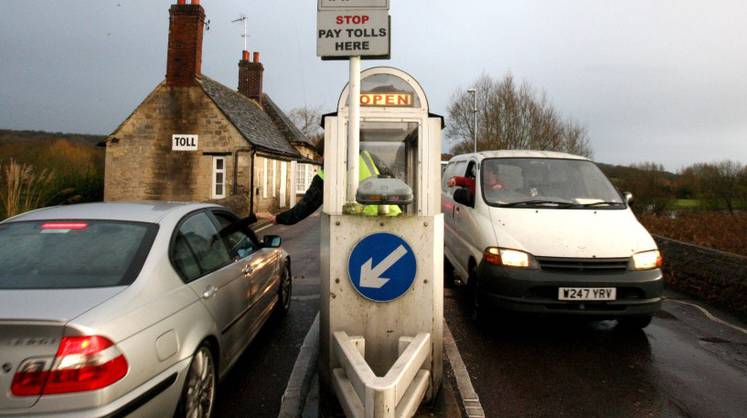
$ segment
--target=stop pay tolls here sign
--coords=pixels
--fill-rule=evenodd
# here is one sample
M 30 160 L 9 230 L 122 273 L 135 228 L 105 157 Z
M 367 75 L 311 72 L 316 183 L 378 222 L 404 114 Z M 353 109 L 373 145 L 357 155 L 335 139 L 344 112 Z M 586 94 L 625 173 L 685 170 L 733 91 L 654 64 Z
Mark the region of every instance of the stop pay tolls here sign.
M 322 11 L 318 12 L 317 53 L 321 57 L 348 57 L 352 56 L 373 57 L 389 56 L 389 21 L 388 10 L 356 10 L 354 11 Z

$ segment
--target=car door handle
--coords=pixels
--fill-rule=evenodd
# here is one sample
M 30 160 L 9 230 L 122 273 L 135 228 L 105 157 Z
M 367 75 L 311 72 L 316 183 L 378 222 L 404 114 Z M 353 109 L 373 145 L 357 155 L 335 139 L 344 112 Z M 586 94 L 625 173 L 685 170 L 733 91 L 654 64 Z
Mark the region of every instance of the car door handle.
M 247 265 L 243 270 L 242 268 L 242 273 L 245 275 L 249 275 L 253 274 L 255 270 L 254 269 L 251 265 Z
M 216 295 L 218 291 L 218 288 L 214 286 L 210 286 L 203 292 L 202 297 L 204 299 L 210 299 Z

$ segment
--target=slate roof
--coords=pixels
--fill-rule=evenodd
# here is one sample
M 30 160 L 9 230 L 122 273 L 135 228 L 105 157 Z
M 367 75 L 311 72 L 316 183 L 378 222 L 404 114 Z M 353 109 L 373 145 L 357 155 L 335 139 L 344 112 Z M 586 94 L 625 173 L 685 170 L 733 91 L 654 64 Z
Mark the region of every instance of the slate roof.
M 254 101 L 212 79 L 203 75 L 199 82 L 205 92 L 228 118 L 231 123 L 235 126 L 248 142 L 255 146 L 259 150 L 295 159 L 303 158 L 290 143 L 286 136 L 267 113 Z
M 268 115 L 272 118 L 276 125 L 283 133 L 288 141 L 292 143 L 298 143 L 312 147 L 315 146 L 310 139 L 306 137 L 288 117 L 267 94 L 263 94 L 263 105 Z

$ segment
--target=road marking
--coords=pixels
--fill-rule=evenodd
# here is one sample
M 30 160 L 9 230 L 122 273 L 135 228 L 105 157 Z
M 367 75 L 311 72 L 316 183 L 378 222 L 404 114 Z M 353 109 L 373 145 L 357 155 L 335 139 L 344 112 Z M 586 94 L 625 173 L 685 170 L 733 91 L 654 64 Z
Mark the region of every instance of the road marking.
M 281 399 L 281 404 L 278 418 L 295 418 L 300 416 L 307 396 L 311 386 L 311 381 L 316 371 L 319 354 L 320 330 L 320 319 L 318 312 L 314 321 L 305 337 L 288 382 L 284 393 Z
M 706 309 L 694 303 L 681 300 L 675 299 L 666 298 L 665 300 L 671 302 L 677 303 L 693 307 L 697 309 L 703 313 L 706 317 L 712 321 L 728 327 L 743 333 L 747 335 L 747 329 L 738 326 L 730 323 L 717 317 L 710 312 Z
M 468 418 L 480 418 L 486 416 L 481 404 L 478 396 L 472 384 L 470 376 L 465 364 L 462 359 L 455 341 L 446 321 L 444 321 L 443 337 L 446 354 L 454 373 L 457 383 L 457 388 L 461 397 L 464 409 Z
M 262 232 L 263 231 L 275 225 L 271 223 L 269 224 L 264 226 L 254 231 L 256 233 Z

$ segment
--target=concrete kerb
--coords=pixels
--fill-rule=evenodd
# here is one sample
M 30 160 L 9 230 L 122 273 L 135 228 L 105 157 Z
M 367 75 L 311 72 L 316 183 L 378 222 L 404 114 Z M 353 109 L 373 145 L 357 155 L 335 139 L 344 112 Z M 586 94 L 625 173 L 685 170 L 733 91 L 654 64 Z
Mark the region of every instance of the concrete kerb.
M 470 376 L 465 364 L 462 359 L 455 341 L 446 321 L 444 321 L 443 334 L 445 355 L 454 373 L 457 384 L 457 388 L 464 410 L 468 418 L 478 418 L 486 416 L 478 396 L 472 384 Z
M 318 313 L 303 342 L 284 393 L 282 397 L 280 411 L 278 417 L 283 418 L 295 418 L 300 416 L 307 396 L 311 386 L 311 382 L 317 370 L 318 359 L 319 355 L 320 329 L 320 318 Z

